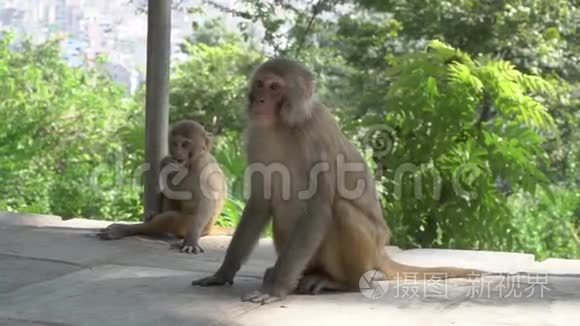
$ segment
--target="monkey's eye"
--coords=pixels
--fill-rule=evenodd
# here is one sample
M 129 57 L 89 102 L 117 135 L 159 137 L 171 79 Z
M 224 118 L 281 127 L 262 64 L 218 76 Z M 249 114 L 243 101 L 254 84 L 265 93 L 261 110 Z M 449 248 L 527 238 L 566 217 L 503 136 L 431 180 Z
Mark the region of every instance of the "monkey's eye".
M 278 83 L 273 83 L 270 85 L 270 89 L 274 91 L 278 90 L 280 88 L 280 84 Z
M 188 143 L 187 142 L 183 142 L 182 144 L 181 142 L 181 147 L 183 148 L 187 148 L 188 147 Z
M 263 81 L 259 80 L 257 80 L 256 83 L 256 87 L 258 88 L 262 88 L 264 85 Z

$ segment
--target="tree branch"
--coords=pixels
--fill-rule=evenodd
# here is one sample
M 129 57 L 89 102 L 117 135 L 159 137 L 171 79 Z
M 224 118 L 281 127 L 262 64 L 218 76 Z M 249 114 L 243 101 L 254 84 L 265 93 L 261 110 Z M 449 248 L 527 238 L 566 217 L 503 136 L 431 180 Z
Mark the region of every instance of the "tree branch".
M 321 8 L 325 1 L 326 0 L 319 0 L 312 8 L 312 14 L 309 20 L 306 28 L 304 32 L 296 50 L 295 55 L 297 58 L 303 46 L 307 35 L 310 31 L 312 27 L 314 21 L 316 17 L 320 12 L 320 8 Z

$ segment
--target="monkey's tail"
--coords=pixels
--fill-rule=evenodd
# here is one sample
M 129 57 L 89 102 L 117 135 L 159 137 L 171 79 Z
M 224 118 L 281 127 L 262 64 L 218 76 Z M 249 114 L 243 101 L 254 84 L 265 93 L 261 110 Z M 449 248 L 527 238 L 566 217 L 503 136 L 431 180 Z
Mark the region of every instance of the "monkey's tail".
M 471 278 L 480 277 L 488 273 L 480 270 L 444 266 L 434 267 L 422 267 L 403 264 L 395 261 L 385 253 L 381 269 L 387 278 L 388 279 L 411 279 L 415 280 L 434 279 L 463 278 Z

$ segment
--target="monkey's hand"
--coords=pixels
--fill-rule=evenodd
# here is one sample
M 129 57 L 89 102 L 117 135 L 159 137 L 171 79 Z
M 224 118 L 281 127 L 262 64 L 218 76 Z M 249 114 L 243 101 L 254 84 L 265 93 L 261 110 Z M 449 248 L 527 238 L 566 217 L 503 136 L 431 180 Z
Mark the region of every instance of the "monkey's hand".
M 200 279 L 192 281 L 192 286 L 200 286 L 204 287 L 213 286 L 221 286 L 226 284 L 233 285 L 233 280 L 232 278 L 228 278 L 224 276 L 218 271 L 214 275 Z
M 166 156 L 161 160 L 160 164 L 162 168 L 172 163 L 176 163 L 176 160 L 171 156 Z

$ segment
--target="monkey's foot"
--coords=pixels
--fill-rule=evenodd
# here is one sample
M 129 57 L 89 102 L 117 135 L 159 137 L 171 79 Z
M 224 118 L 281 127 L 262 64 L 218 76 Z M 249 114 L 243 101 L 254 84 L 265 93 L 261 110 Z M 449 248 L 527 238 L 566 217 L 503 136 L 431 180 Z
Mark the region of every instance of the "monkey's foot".
M 171 245 L 172 250 L 173 249 L 178 249 L 182 252 L 185 253 L 194 254 L 203 253 L 205 252 L 203 248 L 197 244 L 193 244 L 188 241 L 184 241 L 181 243 L 176 243 Z
M 204 253 L 204 249 L 200 246 L 198 245 L 182 245 L 180 249 L 181 252 L 193 254 Z
M 114 240 L 122 238 L 128 236 L 130 233 L 130 226 L 126 224 L 120 224 L 117 223 L 109 225 L 106 229 L 101 229 L 97 235 L 97 236 L 103 240 Z
M 245 302 L 247 302 L 258 303 L 262 305 L 277 302 L 282 300 L 282 298 L 277 296 L 276 296 L 256 290 L 253 291 L 242 296 L 241 300 Z
M 204 287 L 211 286 L 219 286 L 227 284 L 232 285 L 233 285 L 233 279 L 229 279 L 216 273 L 214 275 L 200 279 L 192 281 L 192 286 L 200 286 Z
M 319 293 L 324 290 L 331 291 L 344 291 L 348 288 L 344 285 L 331 279 L 326 276 L 318 274 L 309 274 L 302 277 L 297 288 L 297 292 L 301 294 L 310 294 L 314 295 Z

